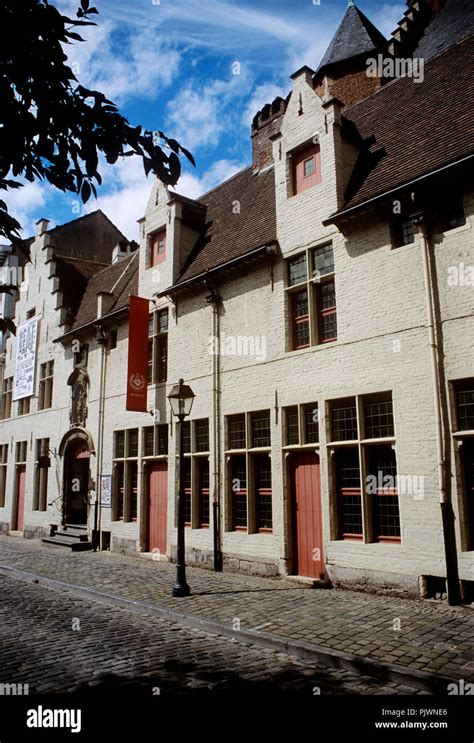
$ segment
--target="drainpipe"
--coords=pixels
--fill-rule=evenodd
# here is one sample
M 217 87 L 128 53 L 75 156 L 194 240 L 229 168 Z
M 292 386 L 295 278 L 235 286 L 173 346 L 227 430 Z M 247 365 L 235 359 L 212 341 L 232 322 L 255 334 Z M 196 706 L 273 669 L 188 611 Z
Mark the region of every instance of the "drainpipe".
M 101 479 L 103 464 L 104 415 L 105 383 L 107 354 L 106 351 L 106 344 L 107 340 L 102 327 L 98 324 L 96 339 L 98 345 L 101 346 L 101 362 L 100 371 L 99 394 L 98 428 L 97 437 L 97 457 L 96 480 L 96 495 L 94 513 L 94 524 L 93 543 L 94 551 L 97 551 L 100 543 L 99 533 L 100 525 L 100 520 Z
M 222 561 L 221 536 L 221 499 L 220 495 L 221 485 L 221 431 L 220 398 L 220 324 L 219 309 L 221 298 L 214 288 L 206 281 L 206 285 L 211 293 L 205 300 L 212 305 L 212 331 L 214 344 L 217 338 L 217 352 L 212 355 L 213 400 L 212 411 L 213 435 L 213 544 L 214 568 L 215 572 L 221 572 L 223 568 Z
M 413 216 L 413 222 L 419 226 L 420 234 L 425 290 L 426 311 L 429 335 L 436 435 L 438 482 L 442 520 L 446 567 L 446 580 L 448 603 L 452 605 L 461 605 L 461 597 L 457 561 L 457 552 L 454 522 L 454 514 L 451 499 L 446 487 L 446 464 L 443 450 L 443 427 L 445 431 L 447 426 L 443 426 L 441 407 L 441 394 L 438 367 L 439 353 L 434 316 L 433 289 L 430 267 L 430 248 L 425 216 L 422 212 Z

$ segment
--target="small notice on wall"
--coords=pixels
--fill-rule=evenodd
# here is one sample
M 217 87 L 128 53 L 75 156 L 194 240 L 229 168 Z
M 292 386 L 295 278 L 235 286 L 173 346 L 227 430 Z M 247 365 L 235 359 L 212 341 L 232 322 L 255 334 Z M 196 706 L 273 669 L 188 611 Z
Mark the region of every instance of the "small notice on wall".
M 102 507 L 111 507 L 111 503 L 112 475 L 101 475 L 101 499 L 100 503 Z
M 17 348 L 16 359 L 15 380 L 13 400 L 17 400 L 34 395 L 35 370 L 38 318 L 34 317 L 17 328 Z

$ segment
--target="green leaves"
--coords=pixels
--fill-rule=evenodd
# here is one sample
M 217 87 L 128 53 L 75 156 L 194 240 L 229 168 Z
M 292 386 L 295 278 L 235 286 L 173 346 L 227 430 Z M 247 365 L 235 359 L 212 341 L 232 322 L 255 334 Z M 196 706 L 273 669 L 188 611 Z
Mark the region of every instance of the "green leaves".
M 78 194 L 86 204 L 102 181 L 99 171 L 99 156 L 103 156 L 108 163 L 115 163 L 120 157 L 137 156 L 142 158 L 145 174 L 153 173 L 167 185 L 175 185 L 181 173 L 181 154 L 195 166 L 193 156 L 174 139 L 168 139 L 162 131 L 150 132 L 139 126 L 132 126 L 113 103 L 101 92 L 88 89 L 78 83 L 62 46 L 84 41 L 76 29 L 94 24 L 89 17 L 99 12 L 85 0 L 81 0 L 74 20 L 63 14 L 51 3 L 43 0 L 0 0 L 0 27 L 2 31 L 2 51 L 0 61 L 0 191 L 22 187 L 18 179 L 25 181 L 46 180 L 57 189 Z M 5 202 L 0 200 L 0 242 L 10 242 L 27 255 L 27 245 L 20 240 L 21 225 L 8 212 Z

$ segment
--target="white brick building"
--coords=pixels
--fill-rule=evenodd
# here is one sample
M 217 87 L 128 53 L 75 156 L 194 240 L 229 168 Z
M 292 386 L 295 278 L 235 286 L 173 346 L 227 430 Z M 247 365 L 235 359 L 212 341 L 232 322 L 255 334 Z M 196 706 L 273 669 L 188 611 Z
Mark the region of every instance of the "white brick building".
M 65 521 L 101 533 L 101 546 L 124 551 L 154 551 L 167 560 L 175 554 L 176 434 L 166 397 L 172 384 L 183 377 L 197 395 L 186 429 L 187 560 L 232 569 L 403 588 L 413 593 L 442 590 L 448 567 L 455 584 L 460 579 L 467 600 L 474 577 L 474 228 L 472 91 L 473 15 L 463 0 L 409 3 L 408 15 L 387 49 L 395 55 L 424 58 L 424 80 L 366 78 L 367 58 L 387 51 L 379 32 L 351 5 L 318 71 L 304 67 L 294 74 L 291 94 L 265 107 L 253 120 L 253 165 L 196 201 L 172 193 L 156 182 L 140 225 L 140 246 L 128 245 L 99 212 L 88 235 L 95 254 L 80 252 L 81 292 L 71 273 L 71 252 L 60 250 L 60 234 L 42 225 L 32 247 L 33 263 L 26 293 L 16 303 L 16 322 L 21 325 L 33 311 L 39 322 L 35 391 L 27 411 L 23 402 L 9 402 L 15 370 L 16 340 L 7 342 L 4 377 L 4 417 L 0 431 L 2 462 L 0 521 L 3 529 L 34 537 Z M 128 342 L 127 306 L 130 293 L 151 299 L 148 414 L 125 411 Z M 51 360 L 55 360 L 51 406 L 44 409 L 48 395 Z M 111 476 L 111 503 L 106 502 L 107 476 Z

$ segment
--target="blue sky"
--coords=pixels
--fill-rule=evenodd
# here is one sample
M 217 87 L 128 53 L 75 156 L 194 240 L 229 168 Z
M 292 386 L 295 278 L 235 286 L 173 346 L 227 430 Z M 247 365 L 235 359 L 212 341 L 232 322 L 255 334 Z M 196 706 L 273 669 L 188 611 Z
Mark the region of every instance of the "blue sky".
M 290 88 L 289 76 L 304 63 L 316 69 L 347 7 L 346 0 L 273 0 L 96 0 L 98 27 L 87 29 L 85 43 L 68 47 L 69 60 L 80 82 L 100 90 L 117 103 L 132 123 L 163 130 L 193 152 L 198 166 L 185 168 L 177 190 L 191 197 L 197 197 L 247 165 L 251 159 L 250 123 L 254 114 L 277 95 L 286 95 Z M 41 217 L 49 218 L 52 223 L 62 223 L 100 207 L 130 239 L 137 239 L 136 220 L 143 215 L 151 184 L 144 176 L 141 160 L 130 158 L 112 167 L 104 165 L 102 173 L 104 179 L 97 202 L 92 198 L 85 210 L 72 193 L 64 195 L 45 184 L 29 184 L 8 197 L 9 208 L 24 226 L 24 236 L 32 234 L 34 222 Z M 405 0 L 356 0 L 356 4 L 387 37 L 393 31 L 406 9 Z M 78 0 L 58 0 L 56 4 L 71 14 L 78 5 Z

